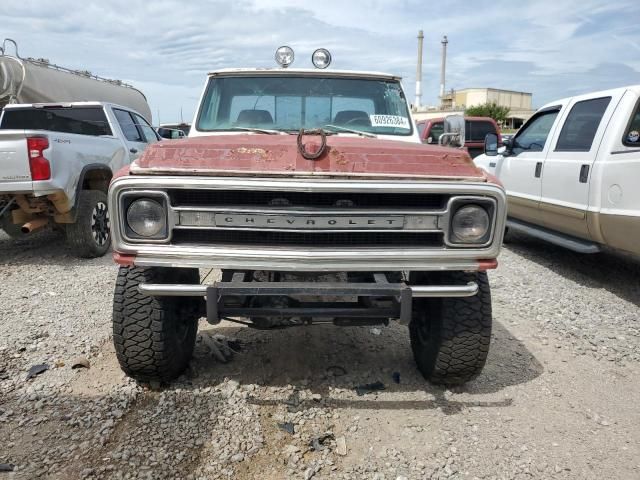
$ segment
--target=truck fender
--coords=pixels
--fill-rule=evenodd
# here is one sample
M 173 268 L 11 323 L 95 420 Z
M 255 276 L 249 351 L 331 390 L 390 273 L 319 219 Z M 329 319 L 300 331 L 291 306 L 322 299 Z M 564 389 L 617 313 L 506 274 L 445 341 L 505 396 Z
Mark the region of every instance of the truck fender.
M 113 176 L 113 172 L 109 166 L 104 164 L 88 164 L 83 167 L 78 178 L 75 189 L 74 204 L 70 211 L 64 214 L 55 215 L 55 221 L 58 223 L 63 223 L 67 224 L 76 222 L 78 201 L 82 190 L 92 189 L 104 191 L 106 193 L 108 190 L 109 184 Z

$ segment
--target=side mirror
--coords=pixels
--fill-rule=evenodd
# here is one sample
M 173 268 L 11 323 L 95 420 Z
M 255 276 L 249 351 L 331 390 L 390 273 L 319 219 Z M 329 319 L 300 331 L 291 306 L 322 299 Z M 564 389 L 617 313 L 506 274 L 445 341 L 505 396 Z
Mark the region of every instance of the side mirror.
M 166 139 L 177 139 L 182 138 L 184 137 L 184 133 L 182 131 L 175 129 L 160 127 L 157 130 L 158 135 L 163 138 Z
M 433 138 L 432 136 L 428 136 L 426 140 L 427 145 L 428 144 L 432 144 L 433 142 Z
M 166 128 L 165 128 L 160 127 L 156 129 L 157 132 L 160 137 L 166 139 L 170 139 L 171 137 L 171 130 Z
M 492 133 L 488 133 L 485 138 L 484 147 L 484 153 L 488 156 L 496 156 L 498 149 L 498 138 L 496 134 Z

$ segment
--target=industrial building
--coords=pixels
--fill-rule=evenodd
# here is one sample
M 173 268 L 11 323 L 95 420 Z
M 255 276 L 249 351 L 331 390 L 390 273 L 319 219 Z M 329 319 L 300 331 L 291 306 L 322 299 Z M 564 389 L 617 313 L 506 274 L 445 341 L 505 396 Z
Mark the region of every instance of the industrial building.
M 495 103 L 500 106 L 509 108 L 509 116 L 502 128 L 517 129 L 528 119 L 532 116 L 535 111 L 532 107 L 532 93 L 490 88 L 467 88 L 448 92 L 441 97 L 441 107 L 426 107 L 414 108 L 414 115 L 418 120 L 439 117 L 456 113 L 463 114 L 466 108 L 489 103 Z
M 509 108 L 509 115 L 505 127 L 508 128 L 519 128 L 527 119 L 531 117 L 535 110 L 532 109 L 532 93 L 490 88 L 464 88 L 466 89 L 456 90 L 442 96 L 441 101 L 441 110 L 448 110 L 463 109 L 488 103 L 494 103 L 500 106 Z

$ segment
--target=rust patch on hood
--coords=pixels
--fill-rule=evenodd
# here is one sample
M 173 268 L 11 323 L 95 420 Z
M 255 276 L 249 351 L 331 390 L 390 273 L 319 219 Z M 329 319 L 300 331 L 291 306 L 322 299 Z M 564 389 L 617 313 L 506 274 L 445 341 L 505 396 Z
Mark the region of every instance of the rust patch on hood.
M 260 148 L 252 148 L 240 147 L 236 149 L 235 148 L 235 152 L 239 154 L 249 154 L 261 156 L 264 158 L 268 155 L 268 151 Z
M 298 150 L 295 135 L 266 135 L 243 134 L 197 137 L 181 140 L 163 141 L 149 146 L 142 155 L 131 167 L 131 174 L 207 175 L 212 176 L 238 175 L 267 176 L 290 175 L 308 176 L 414 178 L 423 177 L 437 179 L 486 181 L 486 175 L 473 164 L 468 154 L 462 150 L 443 147 L 380 139 L 328 136 L 326 152 L 317 160 L 306 160 Z

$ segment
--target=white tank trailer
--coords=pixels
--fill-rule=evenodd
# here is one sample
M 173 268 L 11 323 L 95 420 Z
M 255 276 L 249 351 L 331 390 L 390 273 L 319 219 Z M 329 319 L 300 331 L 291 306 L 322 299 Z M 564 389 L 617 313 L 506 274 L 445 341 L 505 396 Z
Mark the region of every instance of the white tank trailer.
M 110 80 L 96 76 L 86 71 L 72 70 L 49 63 L 46 59 L 23 58 L 19 57 L 17 43 L 10 39 L 5 39 L 0 50 L 0 108 L 9 103 L 62 103 L 86 101 L 99 101 L 117 104 L 136 110 L 152 124 L 151 110 L 143 93 L 133 87 L 118 80 Z M 8 55 L 6 48 L 11 43 L 15 49 L 15 56 Z

